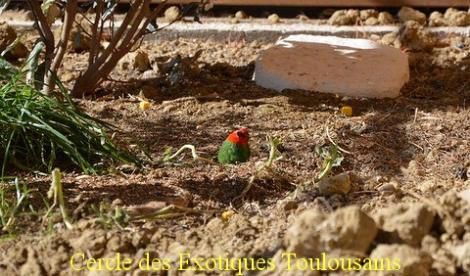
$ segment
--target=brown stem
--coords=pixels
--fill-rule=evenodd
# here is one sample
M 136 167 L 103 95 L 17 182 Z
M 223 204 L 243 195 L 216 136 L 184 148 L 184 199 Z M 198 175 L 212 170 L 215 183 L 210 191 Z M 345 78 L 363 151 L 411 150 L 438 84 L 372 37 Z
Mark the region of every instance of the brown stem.
M 95 10 L 95 19 L 92 26 L 92 44 L 89 53 L 89 58 L 88 62 L 89 66 L 95 61 L 97 53 L 98 53 L 99 49 L 99 43 L 101 40 L 101 35 L 98 35 L 98 31 L 101 20 L 101 14 L 102 16 L 104 2 L 100 0 L 97 5 L 96 9 Z
M 100 66 L 106 62 L 108 56 L 112 54 L 129 24 L 134 18 L 136 14 L 139 10 L 141 4 L 143 0 L 136 0 L 131 6 L 130 10 L 127 12 L 122 24 L 116 32 L 112 38 L 110 42 L 104 51 L 95 59 L 94 63 L 90 64 L 84 74 L 79 77 L 76 82 L 72 90 L 72 96 L 77 97 L 81 97 L 88 91 L 94 90 L 98 84 L 101 73 L 99 72 Z
M 104 63 L 111 53 L 115 50 L 117 45 L 121 39 L 124 33 L 135 17 L 137 13 L 141 9 L 141 5 L 143 0 L 136 0 L 131 6 L 130 10 L 127 13 L 121 25 L 116 33 L 112 38 L 109 44 L 101 55 L 97 60 L 94 65 L 98 65 L 99 66 Z
M 50 70 L 46 71 L 46 82 L 45 90 L 46 94 L 50 94 L 54 90 L 55 84 L 55 76 L 57 76 L 57 72 L 61 64 L 66 51 L 70 36 L 71 31 L 77 10 L 77 0 L 69 0 L 67 3 L 65 12 L 64 21 L 61 33 L 60 39 L 56 48 L 56 52 L 54 54 L 54 58 L 52 62 Z
M 143 2 L 138 0 L 139 6 L 133 4 L 131 9 L 125 18 L 122 24 L 113 37 L 111 42 L 105 50 L 77 81 L 72 91 L 72 96 L 77 97 L 81 97 L 87 93 L 92 93 L 101 82 L 107 79 L 107 77 L 115 67 L 121 58 L 145 35 L 147 27 L 153 19 L 154 20 L 163 8 L 162 4 L 157 7 L 157 9 L 152 12 L 149 11 L 150 0 L 145 0 Z M 129 14 L 133 9 L 134 8 L 133 14 Z
M 45 72 L 48 72 L 50 68 L 52 60 L 54 56 L 54 37 L 51 29 L 44 14 L 38 1 L 34 0 L 26 0 L 31 8 L 33 15 L 34 15 L 38 30 L 41 36 L 41 37 L 45 44 L 46 49 L 45 50 L 45 59 L 44 63 L 45 67 Z M 44 82 L 43 92 L 47 95 L 46 82 L 46 73 L 43 80 Z

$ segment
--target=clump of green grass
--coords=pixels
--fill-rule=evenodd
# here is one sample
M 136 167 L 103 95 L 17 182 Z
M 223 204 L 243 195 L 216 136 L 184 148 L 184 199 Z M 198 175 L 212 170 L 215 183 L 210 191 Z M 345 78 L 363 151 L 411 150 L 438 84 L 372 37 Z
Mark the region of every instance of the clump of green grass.
M 0 187 L 0 236 L 2 236 L 2 233 L 11 233 L 16 225 L 16 221 L 20 213 L 27 212 L 28 206 L 30 211 L 34 212 L 34 209 L 28 203 L 28 198 L 31 192 L 24 183 L 20 183 L 19 179 L 15 177 L 14 182 L 14 192 L 9 193 L 10 189 L 6 188 Z
M 6 170 L 15 167 L 21 170 L 45 171 L 50 172 L 55 167 L 70 163 L 75 165 L 86 173 L 97 173 L 97 168 L 96 164 L 104 160 L 140 164 L 140 160 L 126 150 L 115 144 L 106 132 L 111 130 L 111 126 L 80 111 L 65 92 L 55 96 L 48 96 L 44 95 L 34 88 L 20 80 L 20 77 L 14 77 L 0 88 L 0 140 L 1 176 L 5 175 Z

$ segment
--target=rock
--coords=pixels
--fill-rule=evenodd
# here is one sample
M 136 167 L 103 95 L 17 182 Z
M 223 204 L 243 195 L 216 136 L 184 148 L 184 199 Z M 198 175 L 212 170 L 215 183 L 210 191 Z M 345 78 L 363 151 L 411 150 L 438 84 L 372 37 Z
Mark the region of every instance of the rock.
M 134 55 L 133 60 L 133 68 L 138 70 L 139 72 L 143 72 L 151 68 L 150 63 L 149 57 L 147 53 L 143 51 L 139 51 Z
M 230 21 L 231 24 L 236 24 L 240 23 L 239 19 L 235 18 L 231 18 Z
M 327 235 L 322 235 L 321 240 L 323 241 L 325 249 L 339 249 L 348 250 L 365 253 L 374 239 L 378 231 L 377 227 L 373 219 L 363 212 L 362 212 L 358 206 L 349 206 L 336 211 L 323 223 L 319 225 L 318 230 Z
M 239 10 L 241 11 L 237 11 L 235 14 L 235 18 L 241 20 L 241 19 L 245 19 L 248 18 L 247 14 L 243 11 Z
M 392 32 L 384 35 L 383 36 L 380 42 L 381 43 L 385 45 L 393 45 L 397 38 L 397 33 Z
M 61 9 L 60 8 L 57 4 L 53 3 L 52 3 L 47 10 L 47 13 L 45 14 L 47 23 L 50 25 L 52 25 L 55 21 L 56 19 L 60 17 L 61 13 Z
M 428 235 L 423 238 L 421 245 L 421 250 L 425 252 L 431 256 L 433 260 L 432 265 L 432 270 L 437 272 L 438 275 L 456 275 L 456 268 L 457 262 L 455 257 L 448 250 L 441 246 L 438 239 L 430 235 Z
M 426 24 L 426 15 L 423 13 L 412 8 L 408 7 L 402 7 L 398 13 L 398 17 L 400 21 L 400 22 L 404 22 L 411 21 L 409 20 L 415 21 L 422 25 Z
M 272 259 L 274 266 L 274 271 L 266 270 L 260 271 L 255 275 L 264 276 L 319 276 L 321 275 L 319 271 L 307 269 L 307 270 L 296 269 L 291 265 L 289 269 L 289 265 L 285 255 L 283 256 L 286 252 L 282 250 L 278 250 Z
M 309 17 L 308 16 L 304 14 L 301 14 L 297 16 L 297 20 L 298 19 L 301 21 L 308 21 L 309 19 Z
M 461 245 L 457 246 L 455 246 L 451 251 L 456 258 L 459 266 L 461 267 L 463 271 L 467 273 L 467 275 L 470 274 L 470 242 L 467 242 Z
M 374 239 L 378 231 L 377 227 L 373 219 L 363 212 L 356 206 L 349 206 L 336 211 L 323 223 L 318 228 L 320 232 L 327 233 L 326 237 L 321 238 L 325 245 L 325 249 L 339 249 L 348 250 L 365 253 Z
M 258 85 L 280 91 L 284 89 L 301 89 L 329 93 L 336 93 L 344 96 L 378 98 L 393 98 L 399 96 L 401 87 L 409 80 L 408 56 L 397 49 L 364 39 L 353 39 L 330 36 L 292 35 L 279 41 L 272 47 L 261 53 L 256 62 L 255 75 L 254 79 Z
M 460 11 L 454 8 L 448 8 L 444 14 L 444 18 L 449 26 L 466 26 L 470 24 L 470 14 L 464 11 Z
M 390 245 L 380 244 L 371 252 L 370 257 L 372 259 L 378 259 L 382 258 L 399 261 L 400 268 L 397 275 L 409 276 L 413 276 L 417 275 L 424 276 L 429 275 L 431 260 L 430 256 L 424 252 L 406 245 L 402 245 L 392 244 Z M 374 272 L 373 276 L 374 275 L 389 275 L 388 272 Z
M 340 113 L 343 115 L 347 117 L 349 117 L 353 116 L 353 108 L 351 106 L 345 105 L 340 108 Z M 372 40 L 376 39 L 378 40 L 379 38 L 374 37 L 373 39 L 371 34 L 371 38 Z
M 433 224 L 435 213 L 431 210 L 425 204 L 413 203 L 411 204 L 401 204 L 393 205 L 387 208 L 380 209 L 374 217 L 375 220 L 380 229 L 386 231 L 385 237 L 388 242 L 395 243 L 405 243 L 412 246 L 416 246 L 420 244 L 423 237 L 429 233 Z
M 394 194 L 398 192 L 398 190 L 395 183 L 386 183 L 377 188 L 377 192 L 378 191 L 383 194 Z
M 26 58 L 27 57 L 29 53 L 28 48 L 21 42 L 19 42 L 7 53 L 16 59 Z
M 76 78 L 75 74 L 69 71 L 64 72 L 61 76 L 61 80 L 64 82 L 69 82 L 75 79 Z
M 371 9 L 365 9 L 367 10 L 362 10 L 358 13 L 360 13 L 360 19 L 364 21 L 365 21 L 370 18 L 377 18 L 379 13 L 378 12 L 377 10 Z
M 347 10 L 346 15 L 351 18 L 355 19 L 355 21 L 358 21 L 360 18 L 360 14 L 359 10 L 352 9 L 348 9 L 350 10 Z
M 172 6 L 165 10 L 164 14 L 164 18 L 169 22 L 173 22 L 179 19 L 181 15 L 180 9 L 176 6 Z
M 341 26 L 342 25 L 354 25 L 359 20 L 359 16 L 360 16 L 358 11 L 350 10 L 336 10 L 331 16 L 328 21 L 328 24 L 333 25 Z
M 0 23 L 0 52 L 4 51 L 10 44 L 14 42 L 17 37 L 17 35 L 14 29 L 6 23 Z
M 347 172 L 346 173 L 342 173 L 334 176 L 323 179 L 318 183 L 319 189 L 321 194 L 329 196 L 329 195 L 338 194 L 344 195 L 348 193 L 351 189 L 351 179 L 350 174 L 351 173 Z
M 373 220 L 356 206 L 350 206 L 338 210 L 328 216 L 326 216 L 317 210 L 307 210 L 302 213 L 288 229 L 285 237 L 287 252 L 293 252 L 301 256 L 306 256 L 313 257 L 318 256 L 322 252 L 334 250 L 342 250 L 362 253 L 366 252 L 376 235 L 378 230 Z
M 461 199 L 465 200 L 470 206 L 470 189 L 465 190 L 461 191 L 458 195 Z
M 280 22 L 280 18 L 279 15 L 278 15 L 274 13 L 274 14 L 269 15 L 268 18 L 267 17 L 269 23 L 274 24 L 278 23 Z
M 383 25 L 387 25 L 392 24 L 395 22 L 394 17 L 388 12 L 380 12 L 378 16 L 378 20 L 379 24 Z
M 429 22 L 429 26 L 433 27 L 446 26 L 447 24 L 445 19 L 444 18 L 443 14 L 437 11 L 435 11 L 431 13 L 428 20 Z
M 368 18 L 367 20 L 365 20 L 364 24 L 368 26 L 378 25 L 379 23 L 378 19 L 374 17 L 372 17 Z
M 98 230 L 89 228 L 84 228 L 82 234 L 78 237 L 73 238 L 69 241 L 72 248 L 77 251 L 87 252 L 88 251 L 95 256 L 103 254 L 106 248 L 107 238 L 105 231 Z
M 429 253 L 433 252 L 437 252 L 437 251 L 440 247 L 441 246 L 438 240 L 434 237 L 430 235 L 427 235 L 422 239 L 421 244 L 421 249 L 426 252 Z
M 403 46 L 411 50 L 417 51 L 430 50 L 435 46 L 437 42 L 434 36 L 421 25 L 414 21 L 409 21 L 404 23 L 401 29 L 399 36 L 402 48 Z
M 287 230 L 285 237 L 286 246 L 289 252 L 293 252 L 301 256 L 319 256 L 321 252 L 321 248 L 318 247 L 320 242 L 320 234 L 317 230 L 318 225 L 325 221 L 326 215 L 319 210 L 310 209 L 303 212 L 297 217 L 295 221 Z
M 450 190 L 440 197 L 439 202 L 442 208 L 444 208 L 445 212 L 441 218 L 440 216 L 441 227 L 447 234 L 452 235 L 462 236 L 466 232 L 470 232 L 470 205 L 466 200 L 461 198 L 454 190 Z

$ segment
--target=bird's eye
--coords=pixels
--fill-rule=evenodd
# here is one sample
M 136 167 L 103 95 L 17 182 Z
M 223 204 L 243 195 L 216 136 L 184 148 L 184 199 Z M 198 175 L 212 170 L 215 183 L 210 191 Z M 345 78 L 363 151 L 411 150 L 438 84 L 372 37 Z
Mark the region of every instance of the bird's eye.
M 247 136 L 242 132 L 238 131 L 237 134 L 237 136 L 241 138 L 245 138 Z

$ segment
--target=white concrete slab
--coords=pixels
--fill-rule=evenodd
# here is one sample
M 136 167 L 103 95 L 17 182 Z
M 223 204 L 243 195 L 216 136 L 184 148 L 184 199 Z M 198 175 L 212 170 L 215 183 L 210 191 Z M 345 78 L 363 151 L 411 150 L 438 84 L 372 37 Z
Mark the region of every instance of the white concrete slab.
M 299 89 L 329 93 L 355 97 L 382 98 L 393 98 L 399 96 L 401 88 L 409 79 L 409 68 L 407 55 L 398 49 L 388 46 L 379 44 L 370 40 L 343 38 L 332 36 L 293 35 L 279 41 L 271 48 L 264 51 L 256 61 L 254 81 L 261 86 L 279 91 L 286 89 Z

